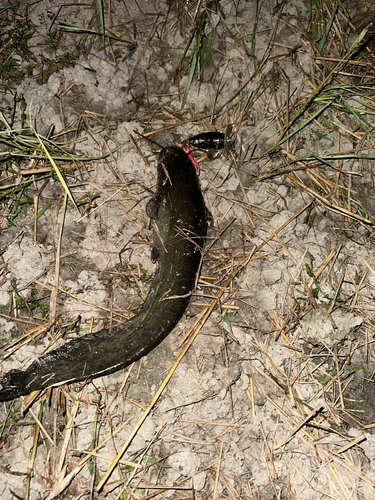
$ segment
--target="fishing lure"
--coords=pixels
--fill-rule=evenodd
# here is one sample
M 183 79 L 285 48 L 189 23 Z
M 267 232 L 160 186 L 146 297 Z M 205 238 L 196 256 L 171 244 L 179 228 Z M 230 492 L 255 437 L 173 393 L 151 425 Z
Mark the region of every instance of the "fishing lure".
M 193 147 L 197 149 L 210 150 L 216 150 L 225 149 L 225 152 L 228 153 L 232 147 L 234 142 L 231 138 L 232 130 L 232 125 L 229 124 L 226 128 L 225 132 L 220 131 L 210 132 L 205 132 L 197 134 L 189 138 L 188 141 L 189 146 Z
M 189 138 L 188 141 L 189 145 L 197 149 L 208 149 L 219 150 L 224 148 L 225 144 L 225 133 L 217 131 L 219 132 L 210 132 L 200 133 Z

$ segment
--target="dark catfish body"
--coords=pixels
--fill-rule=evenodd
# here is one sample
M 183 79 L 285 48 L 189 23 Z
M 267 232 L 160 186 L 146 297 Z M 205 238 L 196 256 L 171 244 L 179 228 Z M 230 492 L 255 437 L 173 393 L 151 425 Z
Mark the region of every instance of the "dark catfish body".
M 10 370 L 0 380 L 0 401 L 11 399 L 49 386 L 86 380 L 112 373 L 127 366 L 150 352 L 168 335 L 178 322 L 187 307 L 200 265 L 202 247 L 206 233 L 206 216 L 204 202 L 193 165 L 184 151 L 176 147 L 163 149 L 158 164 L 158 178 L 156 195 L 149 203 L 146 210 L 156 226 L 153 237 L 159 264 L 149 293 L 138 315 L 120 326 L 111 330 L 103 330 L 75 339 L 39 358 L 32 362 L 26 370 Z

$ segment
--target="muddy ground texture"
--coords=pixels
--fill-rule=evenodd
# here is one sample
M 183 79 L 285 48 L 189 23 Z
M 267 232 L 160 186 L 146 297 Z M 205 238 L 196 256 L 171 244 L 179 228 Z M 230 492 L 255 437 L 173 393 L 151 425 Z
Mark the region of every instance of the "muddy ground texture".
M 214 2 L 143 1 L 109 2 L 103 10 L 107 37 L 101 37 L 100 3 L 42 1 L 5 1 L 1 8 L 1 100 L 2 124 L 0 168 L 0 331 L 2 346 L 1 373 L 26 366 L 45 351 L 87 332 L 119 324 L 136 312 L 144 300 L 156 268 L 150 259 L 151 237 L 144 208 L 154 189 L 158 146 L 140 137 L 140 133 L 162 145 L 179 144 L 195 133 L 232 128 L 233 150 L 202 160 L 201 187 L 212 219 L 198 287 L 181 322 L 163 343 L 133 367 L 85 384 L 64 386 L 0 405 L 0 498 L 125 499 L 375 499 L 374 371 L 375 280 L 374 235 L 374 49 L 370 30 L 357 38 L 370 21 L 375 2 L 330 2 L 221 0 L 215 9 Z M 74 207 L 40 145 L 37 133 L 50 140 L 49 147 L 79 209 Z M 183 347 L 207 311 L 201 329 L 165 387 L 161 385 Z M 190 82 L 195 53 L 199 59 L 183 108 L 184 94 Z M 67 31 L 61 21 L 93 31 Z

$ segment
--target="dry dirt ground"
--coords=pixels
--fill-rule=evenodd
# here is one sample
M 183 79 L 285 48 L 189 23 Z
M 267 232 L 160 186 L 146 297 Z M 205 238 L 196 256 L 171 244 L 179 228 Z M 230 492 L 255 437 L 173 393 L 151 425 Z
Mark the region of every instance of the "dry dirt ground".
M 142 304 L 156 268 L 150 259 L 151 240 L 144 208 L 154 188 L 157 145 L 141 137 L 140 133 L 162 145 L 179 144 L 195 133 L 232 128 L 233 149 L 202 161 L 201 186 L 212 220 L 197 290 L 181 322 L 161 345 L 134 366 L 87 384 L 64 386 L 1 404 L 0 499 L 246 499 L 375 499 L 374 372 L 375 285 L 373 172 L 374 146 L 374 48 L 370 29 L 357 38 L 372 19 L 374 2 L 222 0 L 218 2 L 139 0 L 73 2 L 3 0 L 0 11 L 1 45 L 0 282 L 1 373 L 26 366 L 47 349 L 79 335 L 126 321 Z M 73 206 L 39 142 L 48 145 L 78 207 Z M 166 385 L 162 383 L 191 335 L 197 335 Z M 101 36 L 101 4 L 107 36 Z M 67 30 L 62 22 L 85 29 Z

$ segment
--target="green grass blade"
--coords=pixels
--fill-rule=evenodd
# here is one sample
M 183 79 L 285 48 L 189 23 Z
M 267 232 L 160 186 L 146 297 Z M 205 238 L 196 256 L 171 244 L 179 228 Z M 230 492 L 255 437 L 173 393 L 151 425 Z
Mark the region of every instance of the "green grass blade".
M 72 32 L 83 33 L 98 35 L 106 37 L 124 43 L 134 45 L 133 41 L 123 39 L 110 34 L 107 34 L 93 30 L 80 26 L 61 20 L 58 20 L 56 24 L 61 29 Z
M 192 81 L 195 71 L 198 57 L 196 51 L 194 51 L 194 53 L 192 57 L 191 65 L 186 86 L 181 106 L 181 109 L 183 109 L 186 103 L 187 98 L 189 93 Z
M 182 66 L 184 60 L 192 42 L 194 38 L 195 32 L 194 30 L 191 34 L 189 39 L 182 56 L 180 59 L 178 67 L 174 76 L 173 83 L 174 84 L 175 84 L 180 70 Z
M 320 156 L 315 156 L 315 155 L 299 157 L 295 159 L 289 161 L 268 171 L 267 175 L 260 177 L 263 178 L 271 174 L 275 173 L 284 168 L 297 163 L 302 162 L 319 161 L 327 166 L 332 167 L 329 161 L 335 162 L 339 160 L 347 160 L 351 159 L 362 160 L 375 160 L 375 156 L 371 155 L 363 155 L 351 153 L 347 154 L 343 153 L 344 154 L 336 154 Z M 280 172 L 277 174 L 286 173 L 284 172 Z
M 321 108 L 316 111 L 305 121 L 287 136 L 280 139 L 272 149 L 274 149 L 280 146 L 308 125 L 327 109 L 330 105 L 331 107 L 332 102 L 328 102 Z
M 33 132 L 37 138 L 42 148 L 50 162 L 58 178 L 69 198 L 76 209 L 78 210 L 78 208 L 75 202 L 70 190 L 63 177 L 58 167 L 45 145 L 42 139 L 33 127 L 31 121 L 31 114 L 30 116 L 30 128 Z
M 252 35 L 251 44 L 251 48 L 250 53 L 253 58 L 255 57 L 256 45 L 256 36 L 258 28 L 259 13 L 259 9 L 258 0 L 255 0 L 254 5 L 254 21 Z
M 4 116 L 2 112 L 0 110 L 0 119 L 4 124 L 8 131 L 9 132 L 4 132 L 7 133 L 12 131 L 12 130 L 10 126 Z
M 37 213 L 36 219 L 39 220 L 40 218 L 45 212 L 52 204 L 54 202 L 50 201 Z M 19 224 L 21 228 L 22 227 L 25 227 L 34 223 L 34 218 L 29 221 L 28 222 Z
M 211 28 L 210 32 L 207 37 L 208 38 L 203 38 L 202 48 L 200 52 L 200 78 L 202 81 L 203 77 L 203 73 L 204 69 L 208 62 L 211 55 L 211 52 L 213 40 L 214 29 L 211 24 L 210 22 L 209 25 Z
M 105 25 L 104 14 L 103 1 L 101 0 L 97 0 L 97 5 L 98 9 L 100 26 L 101 30 L 103 46 L 104 50 L 105 48 Z
M 338 4 L 337 2 L 332 13 L 331 17 L 327 26 L 324 34 L 317 48 L 320 54 L 322 53 L 323 49 L 330 31 L 334 20 L 338 10 Z
M 296 133 L 294 132 L 290 133 L 285 140 L 283 138 L 290 127 L 300 118 L 303 113 L 312 103 L 318 96 L 320 94 L 327 83 L 345 60 L 349 58 L 361 42 L 365 35 L 366 35 L 369 28 L 365 28 L 356 39 L 351 46 L 347 52 L 340 60 L 321 83 L 315 90 L 311 95 L 302 105 L 284 131 L 277 143 L 265 152 L 262 156 L 269 154 L 274 151 L 277 147 L 290 137 Z M 325 109 L 334 101 L 332 101 L 321 110 Z M 298 130 L 301 130 L 300 126 Z
M 370 131 L 371 125 L 367 123 L 365 119 L 361 117 L 357 110 L 353 108 L 347 101 L 345 102 L 347 110 L 352 114 L 360 126 L 373 143 L 375 143 L 375 139 Z

